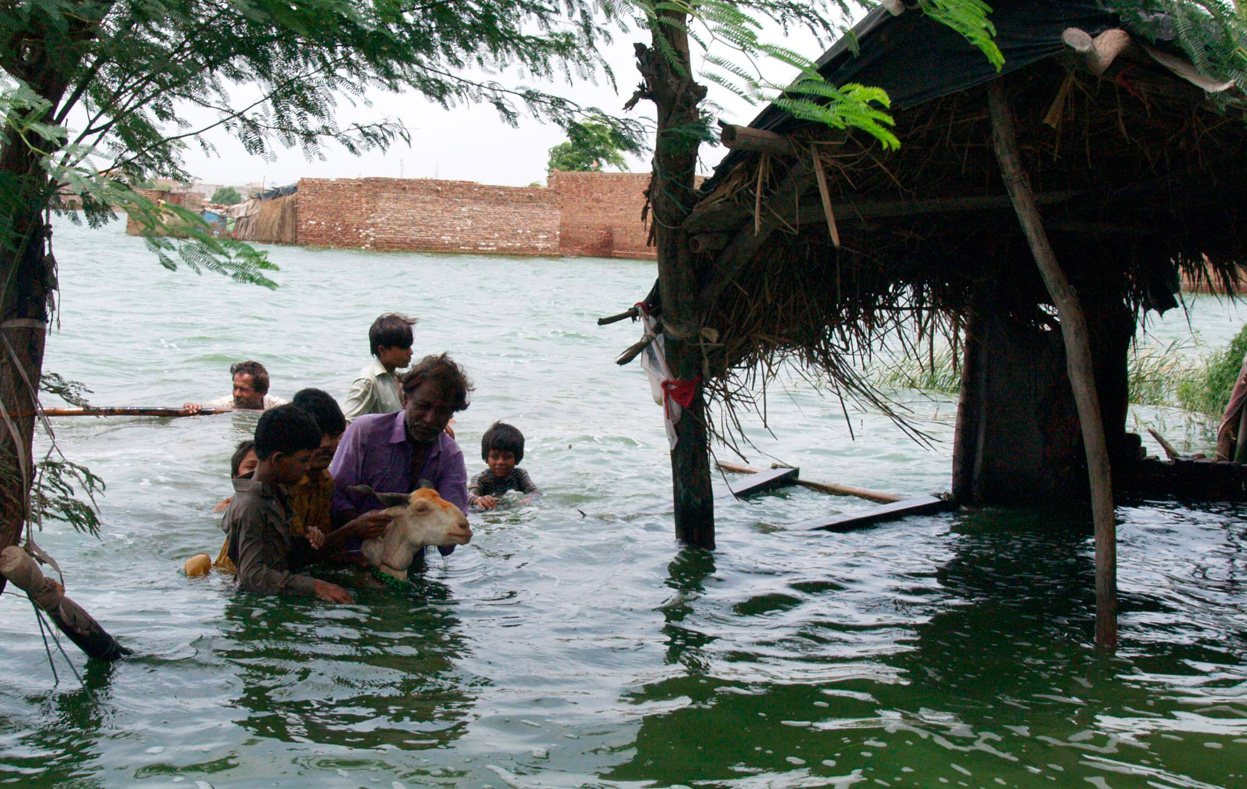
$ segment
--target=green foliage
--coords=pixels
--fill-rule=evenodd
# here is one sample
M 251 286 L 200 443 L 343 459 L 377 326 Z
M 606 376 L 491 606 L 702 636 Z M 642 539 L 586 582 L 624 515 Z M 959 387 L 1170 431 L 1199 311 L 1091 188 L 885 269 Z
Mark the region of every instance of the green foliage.
M 33 523 L 41 525 L 46 518 L 67 523 L 77 531 L 99 537 L 100 524 L 96 495 L 104 492 L 106 486 L 103 480 L 84 466 L 63 459 L 57 460 L 46 458 L 38 464 L 30 496 Z
M 1242 90 L 1247 90 L 1247 7 L 1241 1 L 1213 0 L 1105 0 L 1105 4 L 1119 14 L 1123 19 L 1152 40 L 1174 36 L 1185 53 L 1202 74 L 1221 80 L 1231 80 Z
M 1201 369 L 1179 387 L 1178 397 L 1183 407 L 1216 418 L 1220 418 L 1229 402 L 1232 391 L 1247 353 L 1247 326 L 1244 327 L 1227 346 L 1211 355 Z
M 90 407 L 86 397 L 92 391 L 80 382 L 65 379 L 58 374 L 45 371 L 41 376 L 39 382 L 39 388 L 41 392 L 52 394 L 60 398 L 70 405 L 81 408 Z
M 214 204 L 235 205 L 244 201 L 242 196 L 233 186 L 223 186 L 214 191 L 209 201 Z
M 567 126 L 568 140 L 550 148 L 547 172 L 564 171 L 600 171 L 607 165 L 626 172 L 628 168 L 624 153 L 642 153 L 643 147 L 635 140 L 631 139 L 607 123 L 589 121 L 584 123 L 574 122 Z
M 1180 391 L 1196 376 L 1197 364 L 1185 354 L 1193 345 L 1191 340 L 1177 339 L 1163 346 L 1155 343 L 1134 342 L 1127 359 L 1128 372 L 1129 402 L 1135 405 L 1152 406 L 1175 406 L 1181 402 Z
M 974 46 L 980 50 L 999 71 L 1005 63 L 1003 55 L 994 41 L 995 29 L 988 18 L 991 11 L 990 5 L 982 0 L 920 0 L 919 6 L 926 15 L 960 33 Z

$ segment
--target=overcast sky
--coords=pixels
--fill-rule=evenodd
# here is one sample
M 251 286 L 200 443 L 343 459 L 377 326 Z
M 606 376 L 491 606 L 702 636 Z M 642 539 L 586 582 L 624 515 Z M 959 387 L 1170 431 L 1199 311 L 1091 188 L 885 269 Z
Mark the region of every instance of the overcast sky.
M 371 152 L 357 157 L 339 148 L 327 148 L 325 161 L 307 161 L 300 150 L 282 150 L 272 162 L 248 154 L 227 135 L 211 137 L 219 155 L 208 157 L 196 147 L 185 152 L 188 168 L 202 183 L 239 185 L 262 181 L 268 186 L 292 184 L 302 177 L 341 178 L 366 177 L 436 178 L 518 186 L 544 182 L 549 148 L 565 139 L 560 128 L 523 116 L 517 129 L 503 123 L 492 108 L 468 105 L 445 110 L 414 95 L 375 94 L 373 108 L 343 108 L 339 115 L 340 122 L 375 120 L 381 117 L 400 118 L 412 135 L 410 147 L 400 142 L 385 153 Z M 620 33 L 605 55 L 618 81 L 618 94 L 607 84 L 535 85 L 620 115 L 623 105 L 640 81 L 633 54 L 633 41 L 647 40 L 647 32 Z M 730 122 L 748 123 L 760 109 L 711 84 L 710 100 L 724 107 L 722 117 Z M 823 49 L 809 36 L 782 41 L 815 59 Z M 703 146 L 702 172 L 709 172 L 725 152 L 721 147 Z M 633 116 L 652 118 L 651 104 L 642 101 Z M 648 156 L 631 161 L 631 171 L 647 171 Z M 791 75 L 777 69 L 772 79 L 787 78 Z M 498 79 L 508 83 L 506 74 Z

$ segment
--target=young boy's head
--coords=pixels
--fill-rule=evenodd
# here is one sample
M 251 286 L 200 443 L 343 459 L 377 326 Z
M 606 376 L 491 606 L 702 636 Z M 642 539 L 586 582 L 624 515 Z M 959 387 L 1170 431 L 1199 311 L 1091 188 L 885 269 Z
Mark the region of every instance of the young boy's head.
M 239 442 L 231 458 L 231 478 L 250 477 L 259 463 L 255 450 L 255 442 L 250 439 Z
M 321 441 L 321 433 L 312 417 L 294 404 L 286 404 L 265 411 L 258 421 L 255 433 L 255 451 L 261 465 L 268 464 L 272 470 L 274 481 L 283 484 L 295 484 L 307 473 L 312 452 L 319 448 Z
M 332 396 L 322 390 L 310 388 L 298 391 L 294 396 L 291 404 L 303 410 L 313 418 L 321 434 L 320 444 L 313 453 L 309 468 L 309 474 L 317 475 L 329 467 L 342 435 L 346 428 L 345 418 L 339 406 Z
M 390 313 L 379 316 L 373 323 L 369 330 L 370 349 L 372 354 L 390 370 L 406 367 L 410 363 L 414 338 L 412 326 L 418 321 L 414 318 L 398 314 Z
M 481 446 L 482 458 L 495 476 L 500 478 L 507 477 L 523 458 L 524 452 L 524 436 L 516 427 L 502 422 L 496 422 L 484 432 Z

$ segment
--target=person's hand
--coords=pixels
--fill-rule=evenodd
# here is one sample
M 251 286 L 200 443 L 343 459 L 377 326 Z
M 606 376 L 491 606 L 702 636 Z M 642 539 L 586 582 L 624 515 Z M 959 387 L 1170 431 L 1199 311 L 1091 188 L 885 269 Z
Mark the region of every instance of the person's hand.
M 318 598 L 328 602 L 342 604 L 351 603 L 353 600 L 349 592 L 343 588 L 335 584 L 317 580 L 315 583 L 315 593 Z
M 451 439 L 455 438 L 455 432 L 453 428 L 448 424 L 444 430 L 444 431 Z
M 319 551 L 324 545 L 325 537 L 324 533 L 317 527 L 309 527 L 307 531 L 307 538 L 312 548 Z
M 200 413 L 202 406 L 197 403 L 184 403 L 182 407 L 183 411 L 192 415 Z
M 380 538 L 393 517 L 382 510 L 375 510 L 361 515 L 347 523 L 343 528 L 349 529 L 350 536 L 361 539 Z
M 495 497 L 487 494 L 486 496 L 478 497 L 474 503 L 480 510 L 493 510 L 497 505 L 499 500 Z

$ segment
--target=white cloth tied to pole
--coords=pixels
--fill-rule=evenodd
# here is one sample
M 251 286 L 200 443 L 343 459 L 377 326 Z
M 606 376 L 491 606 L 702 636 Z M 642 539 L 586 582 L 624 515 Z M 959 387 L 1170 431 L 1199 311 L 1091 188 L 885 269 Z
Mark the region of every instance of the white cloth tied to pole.
M 664 407 L 664 425 L 668 439 L 669 450 L 674 450 L 678 442 L 675 427 L 682 414 L 682 407 L 672 398 L 667 395 L 662 384 L 673 379 L 665 358 L 664 338 L 658 320 L 642 309 L 641 314 L 643 328 L 647 334 L 653 333 L 655 339 L 643 349 L 640 356 L 641 364 L 647 375 L 655 403 Z

